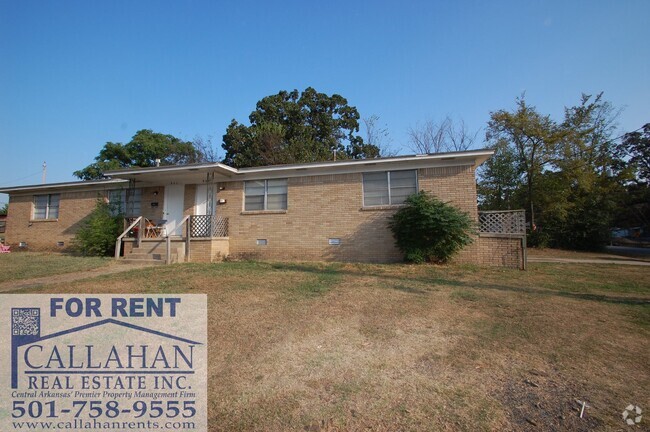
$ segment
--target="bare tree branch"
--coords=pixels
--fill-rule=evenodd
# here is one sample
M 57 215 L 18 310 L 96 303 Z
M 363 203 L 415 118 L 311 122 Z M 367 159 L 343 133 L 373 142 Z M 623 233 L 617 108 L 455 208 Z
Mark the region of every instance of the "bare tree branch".
M 205 138 L 197 135 L 193 140 L 192 143 L 195 148 L 199 154 L 199 158 L 200 162 L 219 162 L 219 154 L 218 148 L 213 145 L 212 140 L 212 136 L 208 136 Z
M 424 124 L 409 128 L 408 132 L 410 144 L 409 148 L 416 153 L 420 154 L 424 154 L 454 151 L 463 151 L 469 149 L 475 142 L 479 132 L 478 129 L 473 135 L 469 132 L 464 121 L 461 119 L 457 124 L 448 116 L 438 123 L 432 120 L 427 120 Z
M 379 148 L 379 155 L 382 157 L 396 156 L 397 152 L 391 145 L 393 141 L 389 134 L 387 127 L 379 125 L 379 116 L 375 115 L 371 115 L 370 117 L 362 119 L 366 129 L 366 143 L 373 145 Z

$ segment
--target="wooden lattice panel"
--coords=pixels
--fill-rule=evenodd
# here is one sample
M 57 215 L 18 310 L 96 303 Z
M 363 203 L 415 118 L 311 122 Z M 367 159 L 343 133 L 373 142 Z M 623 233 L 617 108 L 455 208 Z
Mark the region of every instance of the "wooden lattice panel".
M 479 212 L 479 233 L 496 234 L 521 235 L 526 235 L 525 211 L 521 210 L 516 210 L 514 211 L 493 211 Z
M 196 238 L 215 237 L 228 237 L 228 218 L 208 215 L 196 215 L 190 217 L 191 225 L 191 236 Z

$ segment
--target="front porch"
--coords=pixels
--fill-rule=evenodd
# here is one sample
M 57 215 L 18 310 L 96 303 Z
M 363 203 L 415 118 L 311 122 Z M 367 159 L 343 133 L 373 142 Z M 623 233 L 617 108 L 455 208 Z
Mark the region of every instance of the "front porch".
M 169 264 L 179 262 L 212 262 L 221 261 L 229 255 L 228 218 L 219 217 L 212 215 L 189 215 L 184 218 L 172 229 L 168 231 L 164 224 L 155 223 L 142 216 L 125 219 L 125 231 L 117 238 L 115 258 L 124 261 L 145 261 L 163 264 Z

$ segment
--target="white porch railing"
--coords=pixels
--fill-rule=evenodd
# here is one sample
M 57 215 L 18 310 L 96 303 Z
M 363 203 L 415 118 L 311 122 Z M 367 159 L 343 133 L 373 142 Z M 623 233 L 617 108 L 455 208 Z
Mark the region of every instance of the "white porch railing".
M 165 242 L 166 246 L 166 262 L 171 264 L 171 248 L 172 236 L 178 241 L 178 236 L 184 243 L 185 261 L 190 261 L 191 253 L 191 238 L 199 238 L 228 237 L 228 218 L 211 215 L 187 215 L 176 226 L 173 230 L 166 231 L 162 225 L 157 225 L 142 216 L 125 219 L 126 230 L 116 239 L 115 258 L 120 258 L 123 239 L 128 236 L 135 239 L 138 248 L 140 246 L 143 238 L 148 240 L 157 239 Z
M 141 239 L 144 225 L 143 223 L 144 219 L 141 215 L 133 220 L 117 239 L 116 241 L 115 254 L 115 258 L 119 259 L 121 252 L 122 240 L 126 235 L 130 233 L 133 228 L 138 224 L 138 228 L 136 236 L 137 247 L 139 247 L 141 243 Z

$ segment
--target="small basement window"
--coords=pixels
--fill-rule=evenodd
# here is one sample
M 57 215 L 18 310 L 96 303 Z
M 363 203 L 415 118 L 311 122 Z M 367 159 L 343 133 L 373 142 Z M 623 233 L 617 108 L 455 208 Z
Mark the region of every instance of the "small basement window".
M 256 244 L 259 246 L 266 246 L 268 243 L 267 239 L 257 239 Z
M 328 244 L 331 245 L 340 245 L 341 243 L 341 239 L 339 238 L 329 238 L 328 240 Z
M 58 243 L 57 241 L 57 247 L 64 247 L 65 243 L 63 241 L 59 241 Z

